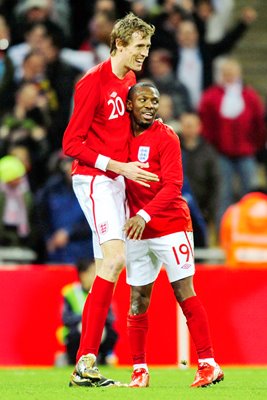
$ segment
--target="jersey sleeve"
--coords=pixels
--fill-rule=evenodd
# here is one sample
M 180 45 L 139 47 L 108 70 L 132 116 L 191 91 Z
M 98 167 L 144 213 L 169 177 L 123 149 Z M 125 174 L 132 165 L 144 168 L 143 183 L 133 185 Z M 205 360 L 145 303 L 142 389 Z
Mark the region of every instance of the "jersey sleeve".
M 86 139 L 94 117 L 95 112 L 99 103 L 100 94 L 99 85 L 99 81 L 96 76 L 87 76 L 77 83 L 75 90 L 74 101 L 74 107 L 72 115 L 64 134 L 62 146 L 65 154 L 86 164 L 87 165 L 94 167 L 99 154 L 94 151 L 87 146 L 86 145 Z
M 159 213 L 161 213 L 168 208 L 168 206 L 180 196 L 183 182 L 183 177 L 181 155 L 180 144 L 179 139 L 174 132 L 169 133 L 160 142 L 159 146 L 162 187 L 160 191 L 156 195 L 143 209 L 151 218 Z

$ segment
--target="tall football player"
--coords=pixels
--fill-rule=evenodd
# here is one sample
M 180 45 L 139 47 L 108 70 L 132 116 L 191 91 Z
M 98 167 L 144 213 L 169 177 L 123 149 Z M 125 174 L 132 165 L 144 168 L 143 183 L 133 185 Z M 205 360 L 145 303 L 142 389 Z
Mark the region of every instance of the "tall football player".
M 136 81 L 134 71 L 140 71 L 144 61 L 148 55 L 151 43 L 151 36 L 155 33 L 153 27 L 131 13 L 116 23 L 111 34 L 111 58 L 91 69 L 76 85 L 74 100 L 74 110 L 63 139 L 63 149 L 66 154 L 74 158 L 73 169 L 73 187 L 82 209 L 90 225 L 93 235 L 94 254 L 96 261 L 97 275 L 84 307 L 82 319 L 82 332 L 75 370 L 71 376 L 70 385 L 87 386 L 105 386 L 114 384 L 113 380 L 107 379 L 101 375 L 95 363 L 99 348 L 103 329 L 112 298 L 115 283 L 125 263 L 125 246 L 123 228 L 125 221 L 125 192 L 124 177 L 131 179 L 141 185 L 149 185 L 146 181 L 153 181 L 158 179 L 156 175 L 144 170 L 147 165 L 139 162 L 127 163 L 128 157 L 128 147 L 130 132 L 130 121 L 125 107 L 128 90 Z

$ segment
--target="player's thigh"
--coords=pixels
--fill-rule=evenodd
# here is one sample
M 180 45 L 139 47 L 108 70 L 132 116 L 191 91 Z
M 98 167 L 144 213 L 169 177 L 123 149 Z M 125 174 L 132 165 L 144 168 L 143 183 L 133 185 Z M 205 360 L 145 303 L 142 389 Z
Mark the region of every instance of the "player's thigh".
M 119 255 L 121 255 L 125 256 L 125 242 L 121 240 L 117 239 L 115 239 L 103 243 L 101 246 L 102 251 L 103 255 L 105 258 L 114 259 Z
M 141 286 L 149 284 L 155 281 L 158 275 L 160 270 L 161 264 L 157 258 L 149 250 L 149 245 L 147 240 L 142 240 L 138 241 L 132 240 L 126 240 L 126 261 L 127 279 L 127 283 L 132 286 Z
M 99 176 L 85 176 L 77 175 L 73 177 L 73 187 L 81 207 L 84 213 L 93 233 L 93 243 L 95 256 L 101 258 L 101 250 L 99 245 L 112 239 L 124 240 L 123 228 L 125 221 L 125 186 L 123 177 L 119 177 L 115 179 L 111 179 L 103 175 Z
M 170 282 L 172 282 L 194 275 L 195 269 L 194 257 L 193 252 L 194 247 L 193 240 L 193 236 L 192 232 L 177 232 L 172 234 L 149 240 L 150 249 L 153 253 L 160 261 L 164 265 Z

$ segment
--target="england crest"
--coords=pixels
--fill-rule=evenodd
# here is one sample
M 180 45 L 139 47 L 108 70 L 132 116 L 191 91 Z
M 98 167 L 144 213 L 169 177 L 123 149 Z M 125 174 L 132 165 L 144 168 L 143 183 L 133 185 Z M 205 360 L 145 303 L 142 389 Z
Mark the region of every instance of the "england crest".
M 146 146 L 140 146 L 138 150 L 138 156 L 137 156 L 139 161 L 141 162 L 145 162 L 147 161 L 149 157 L 150 147 Z

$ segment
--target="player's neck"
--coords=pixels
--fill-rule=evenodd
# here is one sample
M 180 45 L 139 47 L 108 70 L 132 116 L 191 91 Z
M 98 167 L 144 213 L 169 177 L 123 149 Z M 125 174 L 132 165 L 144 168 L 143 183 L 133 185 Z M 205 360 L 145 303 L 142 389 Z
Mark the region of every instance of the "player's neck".
M 111 66 L 113 74 L 116 75 L 119 79 L 123 79 L 128 72 L 129 70 L 122 61 L 118 55 L 116 55 L 111 57 Z
M 136 137 L 142 135 L 145 130 L 146 129 L 143 129 L 139 131 L 135 130 L 133 130 L 133 135 Z
M 132 127 L 133 135 L 136 137 L 142 135 L 151 125 L 145 127 L 135 123 L 133 123 Z

